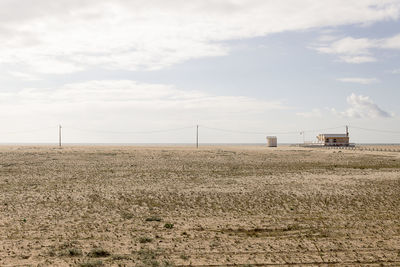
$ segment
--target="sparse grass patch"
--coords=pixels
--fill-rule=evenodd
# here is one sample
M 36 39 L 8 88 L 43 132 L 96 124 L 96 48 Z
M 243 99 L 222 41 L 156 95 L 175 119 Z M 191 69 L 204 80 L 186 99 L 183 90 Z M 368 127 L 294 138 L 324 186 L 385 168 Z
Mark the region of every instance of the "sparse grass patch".
M 48 255 L 51 257 L 53 257 L 57 256 L 57 253 L 53 250 L 52 249 L 48 251 Z
M 66 250 L 63 254 L 63 255 L 73 257 L 82 256 L 83 254 L 81 250 L 76 248 L 70 248 Z
M 153 239 L 149 237 L 140 237 L 139 240 L 140 243 L 149 243 L 153 241 Z
M 188 236 L 190 236 L 185 230 L 183 233 L 182 231 L 182 236 L 190 237 Z
M 152 216 L 145 219 L 146 222 L 154 222 L 152 221 L 160 222 L 162 219 L 160 217 L 156 216 Z
M 159 251 L 147 249 L 141 249 L 138 253 L 141 263 L 135 266 L 148 267 L 148 266 L 157 267 L 172 267 L 175 265 L 174 264 L 168 261 L 164 260 L 165 261 L 161 261 L 157 258 L 159 257 L 161 252 Z
M 157 258 L 159 255 L 156 251 L 149 249 L 141 249 L 138 253 L 139 257 L 142 262 L 143 265 L 141 266 L 160 266 L 160 264 L 157 260 Z
M 133 218 L 134 216 L 135 215 L 129 212 L 123 211 L 125 212 L 121 212 L 120 214 L 122 218 L 128 220 Z
M 130 256 L 126 255 L 113 255 L 112 258 L 114 260 L 130 260 L 131 258 Z
M 107 257 L 111 255 L 111 253 L 106 250 L 102 248 L 94 248 L 96 249 L 92 249 L 88 254 L 89 257 L 95 257 L 93 258 L 102 257 Z
M 142 259 L 156 259 L 157 255 L 156 251 L 149 249 L 142 249 L 137 252 L 140 258 L 140 259 L 144 260 Z
M 97 267 L 104 266 L 103 262 L 101 260 L 97 260 L 95 261 L 90 261 L 82 263 L 79 264 L 80 267 Z
M 174 225 L 173 223 L 165 223 L 164 226 L 164 228 L 171 229 L 175 226 Z
M 180 258 L 186 261 L 187 260 L 191 257 L 185 254 L 181 254 L 183 255 L 180 255 Z
M 299 224 L 289 224 L 287 227 L 282 229 L 284 231 L 290 231 L 299 230 L 300 228 Z
M 136 265 L 136 267 L 159 267 L 160 265 L 161 264 L 157 261 L 153 260 L 151 261 L 145 261 L 141 263 Z

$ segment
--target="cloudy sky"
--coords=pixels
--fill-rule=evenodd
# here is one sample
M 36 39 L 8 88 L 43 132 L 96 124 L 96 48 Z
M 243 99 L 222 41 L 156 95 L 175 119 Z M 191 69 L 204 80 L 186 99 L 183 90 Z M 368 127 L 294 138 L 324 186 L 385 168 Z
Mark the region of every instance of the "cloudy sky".
M 200 142 L 264 142 L 266 135 L 277 134 L 280 142 L 301 142 L 304 137 L 298 133 L 305 129 L 305 140 L 313 140 L 319 132 L 344 133 L 344 125 L 349 125 L 353 142 L 400 142 L 400 0 L 394 0 L 126 0 L 0 0 L 0 117 L 1 123 L 0 142 L 57 142 L 57 125 L 62 124 L 64 142 L 112 142 L 121 143 L 158 142 L 194 142 L 196 124 L 200 124 Z

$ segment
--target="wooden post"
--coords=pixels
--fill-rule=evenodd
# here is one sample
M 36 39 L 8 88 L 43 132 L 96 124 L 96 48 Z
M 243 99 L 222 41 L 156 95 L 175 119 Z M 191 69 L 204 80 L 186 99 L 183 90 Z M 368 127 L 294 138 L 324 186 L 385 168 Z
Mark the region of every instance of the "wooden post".
M 63 146 L 62 145 L 61 138 L 61 125 L 59 125 L 58 129 L 59 127 L 59 147 Z
M 196 128 L 196 147 L 198 150 L 199 146 L 199 125 L 197 125 Z

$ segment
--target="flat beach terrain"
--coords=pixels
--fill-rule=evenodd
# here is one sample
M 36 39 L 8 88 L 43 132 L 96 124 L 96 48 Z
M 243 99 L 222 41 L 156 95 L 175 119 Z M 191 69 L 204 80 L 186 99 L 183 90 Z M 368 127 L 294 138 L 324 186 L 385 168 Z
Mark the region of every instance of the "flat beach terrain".
M 388 151 L 367 151 L 313 148 L 286 147 L 270 148 L 259 146 L 212 146 L 196 149 L 191 147 L 67 146 L 63 148 L 40 146 L 1 146 L 0 151 L 0 266 L 217 266 L 244 265 L 248 266 L 283 265 L 391 266 L 400 266 L 400 152 Z

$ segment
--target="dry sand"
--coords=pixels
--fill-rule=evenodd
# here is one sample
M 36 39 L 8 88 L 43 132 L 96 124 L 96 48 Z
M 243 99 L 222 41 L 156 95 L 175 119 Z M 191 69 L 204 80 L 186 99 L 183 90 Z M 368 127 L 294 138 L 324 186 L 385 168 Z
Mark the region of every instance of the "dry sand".
M 50 147 L 11 147 L 0 147 L 0 266 L 177 266 L 181 265 L 222 266 L 240 264 L 249 266 L 280 265 L 336 265 L 341 266 L 400 265 L 400 152 L 389 152 L 312 149 L 289 147 L 275 148 L 237 146 L 205 147 L 198 150 L 187 147 L 68 147 L 61 149 Z

